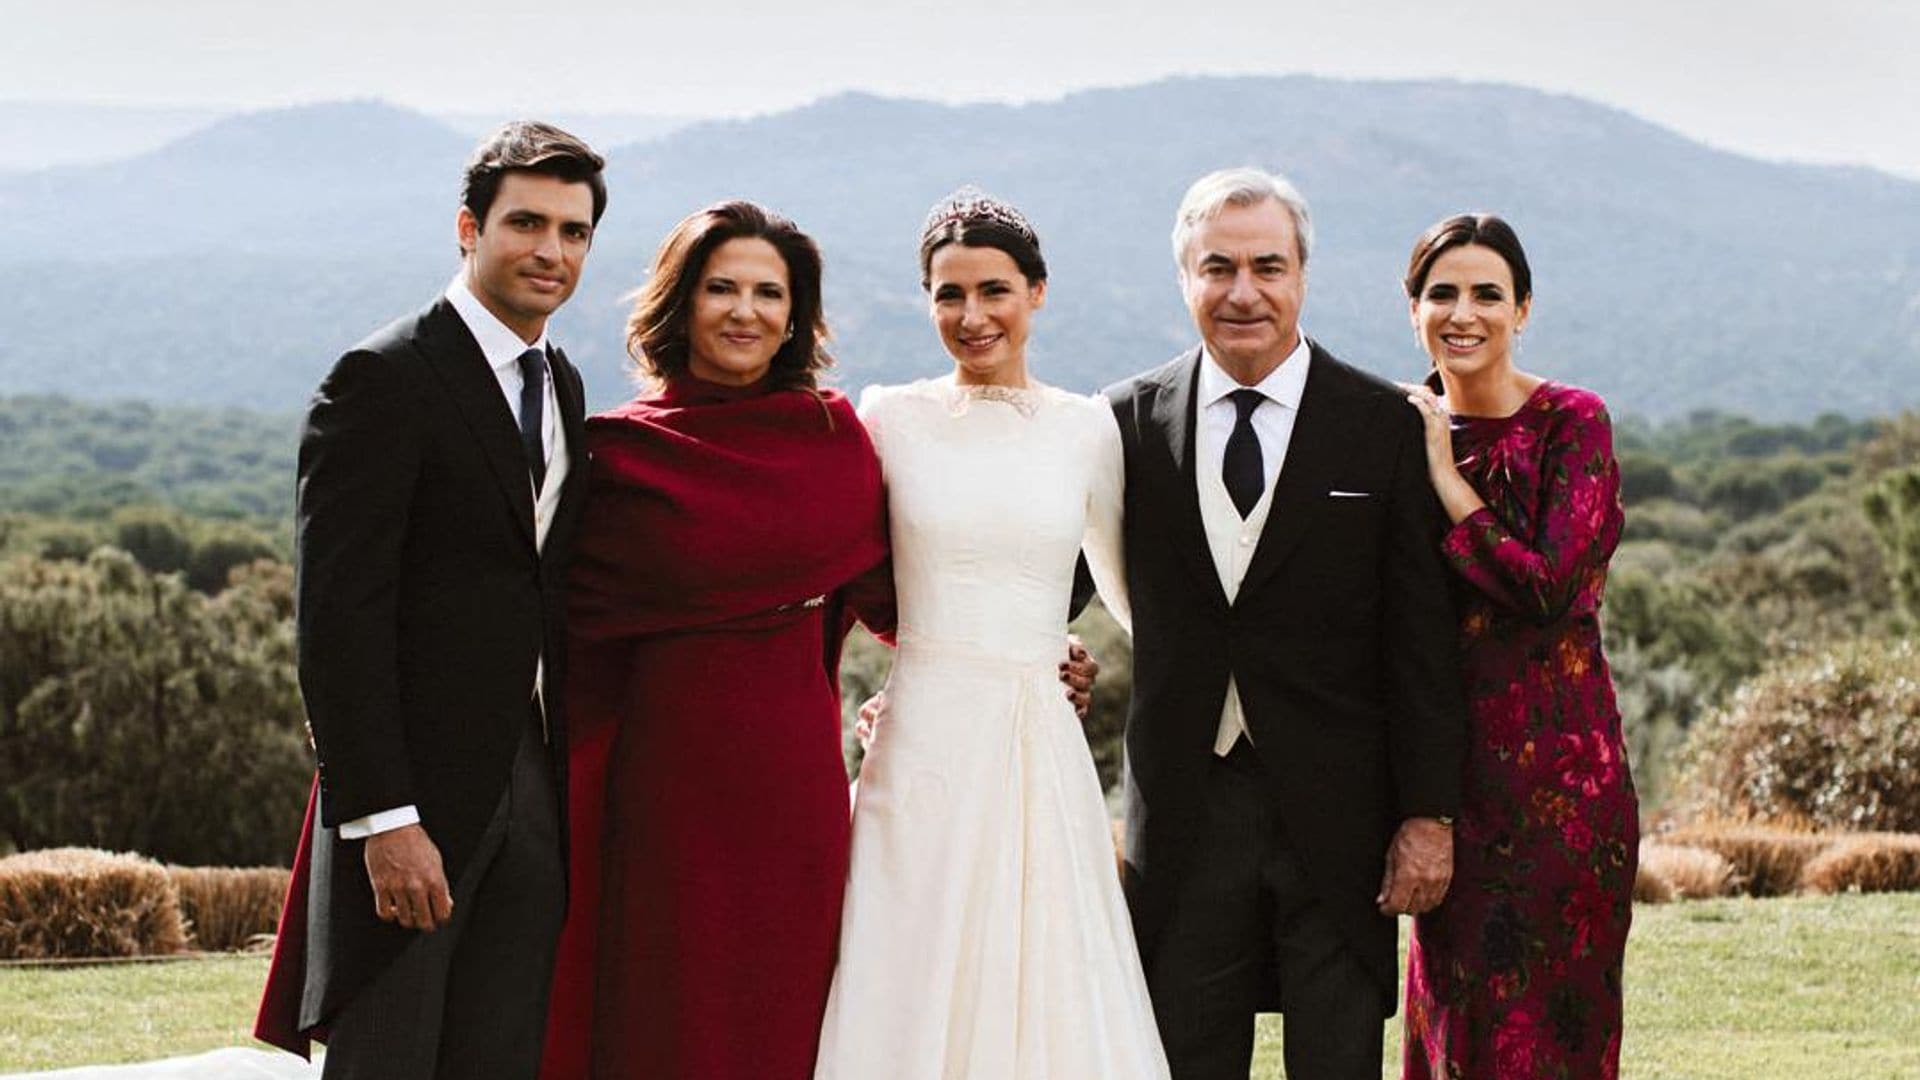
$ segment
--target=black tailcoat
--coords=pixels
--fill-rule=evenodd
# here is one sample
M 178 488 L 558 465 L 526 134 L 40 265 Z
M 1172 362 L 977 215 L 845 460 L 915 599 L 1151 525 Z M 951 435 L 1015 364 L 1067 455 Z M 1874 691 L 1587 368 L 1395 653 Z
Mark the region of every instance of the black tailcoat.
M 1125 540 L 1134 636 L 1133 696 L 1125 735 L 1126 885 L 1138 942 L 1148 970 L 1185 864 L 1206 820 L 1205 784 L 1230 674 L 1290 840 L 1325 908 L 1367 970 L 1380 980 L 1389 1013 L 1395 984 L 1395 926 L 1374 905 L 1391 835 L 1407 816 L 1453 815 L 1459 804 L 1466 715 L 1446 571 L 1438 548 L 1445 523 L 1427 477 L 1421 421 L 1399 388 L 1347 366 L 1313 344 L 1311 367 L 1267 521 L 1236 599 L 1229 605 L 1210 553 L 1196 490 L 1195 437 L 1199 349 L 1108 391 L 1122 434 L 1126 459 Z
M 313 860 L 298 1030 L 324 1025 L 417 934 L 376 918 L 360 842 L 339 839 L 340 823 L 412 803 L 441 853 L 448 882 L 457 883 L 504 792 L 517 748 L 529 725 L 537 662 L 544 658 L 550 761 L 561 807 L 565 807 L 564 572 L 584 500 L 587 474 L 581 378 L 562 354 L 550 363 L 560 426 L 571 460 L 545 543 L 536 547 L 535 501 L 519 431 L 499 383 L 460 315 L 445 299 L 376 333 L 341 358 L 315 394 L 300 444 L 296 553 L 299 678 L 318 758 L 318 815 L 308 844 L 329 850 Z

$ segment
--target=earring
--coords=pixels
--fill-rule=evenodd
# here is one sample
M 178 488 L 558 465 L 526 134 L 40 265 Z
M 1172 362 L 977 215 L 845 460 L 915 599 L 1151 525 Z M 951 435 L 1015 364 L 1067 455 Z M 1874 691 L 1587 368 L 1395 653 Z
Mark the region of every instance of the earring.
M 791 340 L 794 336 L 795 332 L 795 328 L 794 324 L 790 322 L 782 339 L 783 342 Z

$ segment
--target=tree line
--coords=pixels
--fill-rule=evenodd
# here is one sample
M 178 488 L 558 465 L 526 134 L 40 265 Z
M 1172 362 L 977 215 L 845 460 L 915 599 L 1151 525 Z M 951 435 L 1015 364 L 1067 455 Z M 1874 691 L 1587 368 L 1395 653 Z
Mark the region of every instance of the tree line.
M 58 396 L 0 396 L 0 510 L 85 520 L 98 519 L 126 506 L 171 506 L 198 517 L 256 522 L 272 528 L 291 517 L 298 419 L 290 415 L 261 413 L 240 409 L 159 406 L 145 402 L 81 402 Z
M 218 413 L 0 400 L 0 431 L 29 433 L 26 443 L 0 439 L 0 573 L 0 851 L 74 843 L 143 852 L 172 862 L 240 865 L 286 861 L 311 767 L 294 669 L 290 556 L 291 434 L 277 422 Z M 1614 561 L 1603 625 L 1643 799 L 1656 806 L 1665 799 L 1691 732 L 1739 707 L 1792 696 L 1750 689 L 1760 680 L 1799 679 L 1822 651 L 1896 642 L 1920 627 L 1920 413 L 1871 422 L 1827 416 L 1805 425 L 1765 424 L 1712 412 L 1661 425 L 1623 421 L 1616 432 L 1628 515 L 1627 535 Z M 1104 664 L 1087 733 L 1104 783 L 1116 784 L 1131 662 L 1126 638 L 1097 607 L 1077 624 Z M 865 639 L 851 646 L 841 673 L 848 711 L 884 678 L 885 648 Z M 52 446 L 38 412 L 71 427 L 75 444 L 41 456 L 22 445 Z M 127 432 L 119 452 L 87 433 L 93 420 Z M 285 492 L 280 502 L 253 503 L 269 475 Z M 1898 674 L 1912 650 L 1867 669 Z M 35 501 L 56 490 L 77 493 L 73 501 Z M 848 737 L 849 763 L 858 767 L 857 742 Z

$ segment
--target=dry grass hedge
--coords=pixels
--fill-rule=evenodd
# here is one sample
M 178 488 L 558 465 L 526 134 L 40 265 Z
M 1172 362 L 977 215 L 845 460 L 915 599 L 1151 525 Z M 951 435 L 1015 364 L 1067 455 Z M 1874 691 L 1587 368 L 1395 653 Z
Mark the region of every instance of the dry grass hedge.
M 1837 838 L 1829 849 L 1810 861 L 1804 870 L 1801 886 L 1804 891 L 1815 893 L 1920 891 L 1920 835 L 1894 833 L 1872 833 Z
M 291 872 L 283 868 L 212 868 L 171 866 L 166 869 L 177 889 L 182 913 L 188 923 L 194 947 L 204 951 L 227 951 L 245 949 L 258 935 L 272 935 L 276 930 Z
M 80 848 L 62 848 L 29 852 L 0 858 L 0 959 L 37 959 L 157 955 L 183 952 L 188 944 L 177 889 L 162 866 L 141 856 Z
M 1655 903 L 1687 899 L 1702 899 L 1726 896 L 1735 891 L 1736 868 L 1728 858 L 1714 850 L 1649 839 L 1641 844 L 1633 900 L 1643 903 Z
M 1677 898 L 1671 883 L 1661 871 L 1649 865 L 1647 848 L 1643 846 L 1640 853 L 1631 900 L 1636 904 L 1658 904 L 1672 902 Z
M 1799 890 L 1804 868 L 1834 843 L 1834 835 L 1758 824 L 1709 821 L 1677 828 L 1659 837 L 1661 843 L 1715 852 L 1732 865 L 1734 890 L 1756 897 L 1788 896 Z

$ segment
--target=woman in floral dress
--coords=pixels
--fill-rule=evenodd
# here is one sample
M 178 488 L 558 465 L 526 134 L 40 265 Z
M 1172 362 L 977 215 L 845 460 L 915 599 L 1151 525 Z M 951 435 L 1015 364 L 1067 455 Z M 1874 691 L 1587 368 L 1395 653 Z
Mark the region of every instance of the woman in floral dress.
M 1430 227 L 1414 248 L 1405 282 L 1415 334 L 1432 359 L 1434 372 L 1409 398 L 1425 417 L 1430 478 L 1453 523 L 1443 545 L 1457 576 L 1463 654 L 1473 719 L 1462 812 L 1455 826 L 1455 876 L 1444 904 L 1416 919 L 1408 969 L 1404 1078 L 1612 1078 L 1617 1075 L 1622 1023 L 1622 963 L 1630 919 L 1638 834 L 1637 806 L 1598 622 L 1606 571 L 1623 522 L 1608 414 L 1598 395 L 1517 370 L 1512 354 L 1530 310 L 1531 276 L 1519 239 L 1497 216 L 1455 216 Z

